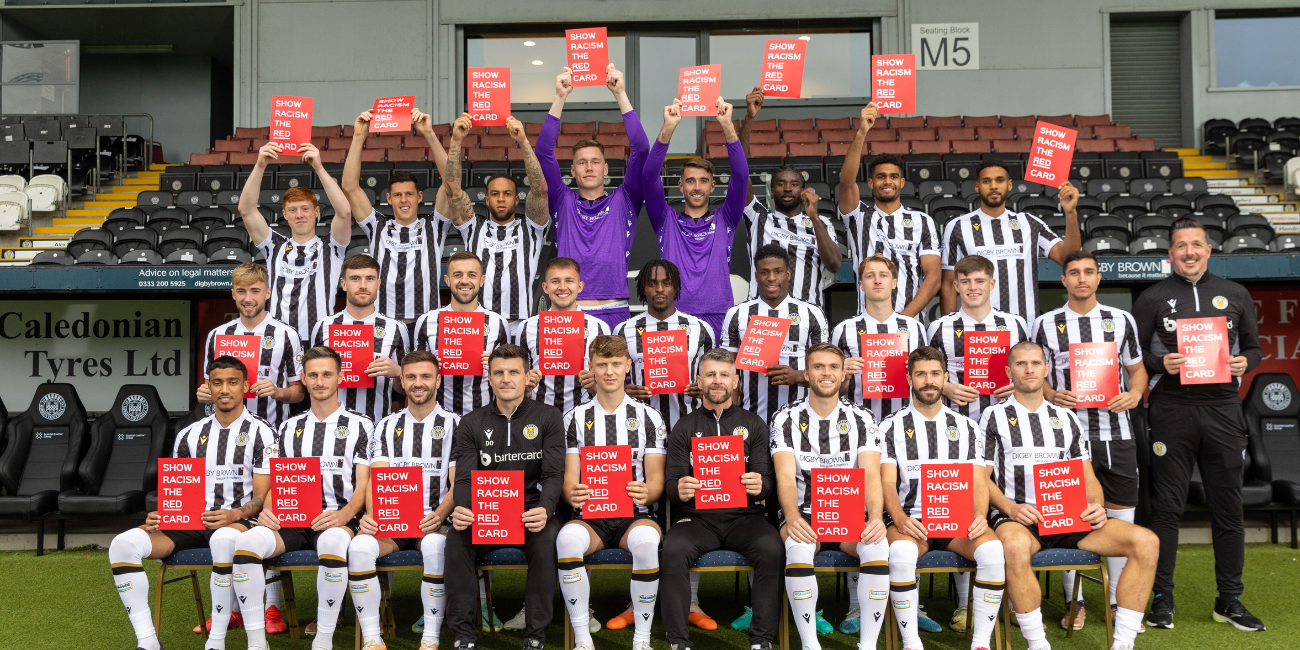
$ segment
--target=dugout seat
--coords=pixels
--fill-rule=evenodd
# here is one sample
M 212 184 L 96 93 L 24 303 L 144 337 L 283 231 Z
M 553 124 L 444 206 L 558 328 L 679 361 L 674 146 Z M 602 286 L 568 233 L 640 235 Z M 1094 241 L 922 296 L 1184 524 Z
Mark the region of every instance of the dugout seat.
M 59 510 L 64 515 L 124 515 L 139 512 L 144 507 L 145 495 L 156 488 L 157 461 L 168 431 L 168 414 L 153 385 L 129 384 L 121 387 L 110 410 L 96 419 L 89 431 L 88 450 L 78 466 L 80 489 L 63 492 L 58 497 Z
M 1291 548 L 1297 548 L 1297 513 L 1300 509 L 1300 397 L 1294 379 L 1288 373 L 1261 373 L 1253 379 L 1243 403 L 1243 409 L 1250 436 L 1258 439 L 1262 460 L 1271 471 L 1273 499 L 1280 509 L 1288 511 L 1291 528 Z M 1277 541 L 1276 524 L 1274 520 L 1273 541 Z
M 17 518 L 38 518 L 57 509 L 59 493 L 78 487 L 78 463 L 84 451 L 89 427 L 86 411 L 74 387 L 65 383 L 48 383 L 39 385 L 28 408 L 14 417 L 6 428 L 7 445 L 0 457 L 0 487 L 4 487 L 4 496 L 0 496 L 0 517 Z M 38 555 L 43 549 L 43 523 L 38 523 Z

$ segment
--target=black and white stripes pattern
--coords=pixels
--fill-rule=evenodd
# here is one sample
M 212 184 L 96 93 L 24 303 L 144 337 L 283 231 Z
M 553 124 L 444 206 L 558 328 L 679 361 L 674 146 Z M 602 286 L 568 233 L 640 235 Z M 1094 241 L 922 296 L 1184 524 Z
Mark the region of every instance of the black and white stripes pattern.
M 922 510 L 919 500 L 919 488 L 923 463 L 973 463 L 976 468 L 971 480 L 984 480 L 981 472 L 984 465 L 984 433 L 976 422 L 943 406 L 932 421 L 910 406 L 881 423 L 880 429 L 884 444 L 881 462 L 895 465 L 897 469 L 896 487 L 903 510 L 909 517 L 920 519 Z
M 449 412 L 462 416 L 487 404 L 491 397 L 491 390 L 486 370 L 477 376 L 462 375 L 442 375 L 437 394 L 437 402 Z M 455 313 L 449 306 L 423 314 L 416 323 L 414 347 L 439 355 L 439 325 L 442 313 Z M 476 312 L 484 313 L 484 350 L 489 353 L 502 344 L 509 342 L 508 323 L 504 317 L 492 311 L 487 311 L 481 303 Z M 477 367 L 482 367 L 478 359 L 469 361 Z
M 1130 366 L 1142 362 L 1141 350 L 1137 340 L 1137 328 L 1131 313 L 1099 304 L 1086 315 L 1077 314 L 1067 305 L 1044 314 L 1033 324 L 1032 339 L 1043 347 L 1052 367 L 1050 377 L 1052 386 L 1058 390 L 1072 390 L 1069 353 L 1071 344 L 1106 342 L 1115 342 L 1120 364 Z M 1129 412 L 1113 413 L 1106 408 L 1075 409 L 1075 414 L 1081 419 L 1092 443 L 1116 440 L 1131 440 L 1132 434 Z M 1126 373 L 1119 371 L 1119 388 L 1121 392 L 1128 390 Z
M 1047 257 L 1053 247 L 1062 241 L 1042 220 L 1032 214 L 1007 211 L 1002 216 L 992 217 L 978 210 L 952 220 L 946 226 L 943 241 L 942 270 L 952 270 L 958 261 L 969 255 L 978 255 L 988 258 L 995 268 L 996 285 L 991 295 L 993 308 L 1020 316 L 1028 322 L 1033 322 L 1037 317 L 1039 310 L 1037 286 L 1037 262 L 1040 257 Z
M 858 467 L 859 454 L 867 452 L 881 453 L 880 435 L 875 421 L 870 413 L 846 400 L 840 400 L 835 409 L 828 417 L 822 418 L 812 407 L 806 398 L 783 407 L 771 421 L 770 446 L 772 455 L 783 452 L 793 453 L 796 463 L 795 477 L 800 511 L 807 517 L 811 516 L 812 495 L 811 486 L 813 469 L 844 469 Z
M 751 317 L 758 316 L 786 318 L 792 321 L 777 363 L 799 371 L 805 370 L 805 353 L 810 346 L 827 340 L 829 329 L 823 312 L 815 306 L 789 296 L 774 309 L 761 299 L 751 300 L 732 307 L 725 316 L 720 346 L 734 352 L 738 351 Z M 738 370 L 741 407 L 753 412 L 769 423 L 782 406 L 804 398 L 807 394 L 807 385 L 774 385 L 764 374 L 746 370 Z
M 1056 406 L 1044 400 L 1038 409 L 1032 412 L 1022 406 L 1014 397 L 986 410 L 979 426 L 985 433 L 984 455 L 985 465 L 993 467 L 992 480 L 1009 500 L 1023 504 L 1036 505 L 1033 477 L 1033 465 L 1078 459 L 1091 461 L 1089 443 L 1078 420 L 1071 410 Z
M 861 312 L 857 317 L 840 322 L 832 332 L 830 341 L 844 351 L 846 358 L 861 358 L 861 337 L 865 334 L 906 334 L 908 353 L 926 344 L 926 333 L 919 321 L 896 312 L 883 323 Z M 899 398 L 876 398 L 864 401 L 860 374 L 846 374 L 845 381 L 849 383 L 849 392 L 844 396 L 859 406 L 868 409 L 879 422 L 908 405 L 910 395 Z
M 621 323 L 613 329 L 613 335 L 625 338 L 632 361 L 629 383 L 646 387 L 642 334 L 646 331 L 656 332 L 680 329 L 687 333 L 687 350 L 690 378 L 694 379 L 698 370 L 699 361 L 703 354 L 717 346 L 718 339 L 710 326 L 702 320 L 679 311 L 663 320 L 656 319 L 647 311 Z M 701 403 L 698 399 L 686 397 L 683 393 L 650 396 L 649 404 L 665 418 L 669 430 L 681 416 L 691 412 Z
M 415 319 L 435 306 L 437 301 L 442 249 L 452 224 L 446 217 L 436 212 L 431 217 L 419 217 L 410 226 L 400 226 L 394 218 L 373 212 L 359 224 L 369 238 L 371 255 L 376 259 L 380 267 L 380 285 L 376 307 L 383 315 L 403 321 Z
M 262 379 L 270 380 L 275 387 L 284 388 L 301 378 L 301 343 L 296 330 L 266 315 L 258 325 L 250 330 L 246 329 L 238 318 L 213 329 L 208 335 L 203 361 L 205 378 L 207 362 L 213 359 L 215 351 L 215 336 L 220 335 L 255 335 L 261 338 L 258 373 L 256 377 L 247 377 L 250 386 Z M 273 427 L 277 428 L 289 414 L 289 405 L 267 397 L 255 396 L 246 400 L 246 408 L 252 411 L 254 415 L 265 420 Z
M 1028 328 L 1021 317 L 993 309 L 984 321 L 976 321 L 960 309 L 931 323 L 927 336 L 928 345 L 941 349 L 947 358 L 948 381 L 965 384 L 964 362 L 965 347 L 963 336 L 964 331 L 1010 331 L 1009 348 L 1029 338 Z M 947 406 L 977 422 L 982 412 L 993 403 L 993 395 L 980 395 L 977 399 L 964 406 L 959 406 L 945 399 Z M 994 377 L 999 377 L 998 369 L 994 369 Z
M 578 374 L 572 375 L 543 375 L 539 384 L 534 390 L 533 399 L 555 406 L 562 412 L 566 412 L 593 396 L 579 383 Z M 536 370 L 539 366 L 539 346 L 538 335 L 539 317 L 534 315 L 518 325 L 514 335 L 514 343 L 526 349 L 530 356 L 529 367 Z M 584 351 L 589 350 L 592 342 L 596 336 L 610 334 L 610 328 L 604 321 L 584 312 Z M 589 362 L 589 352 L 584 357 L 583 370 L 587 369 Z
M 264 420 L 252 414 L 245 408 L 239 417 L 224 429 L 213 414 L 190 425 L 177 434 L 172 457 L 205 459 L 205 511 L 240 508 L 246 504 L 252 496 L 253 474 L 270 474 L 269 459 L 276 454 L 274 429 Z
M 758 297 L 753 258 L 759 248 L 768 244 L 777 244 L 787 251 L 791 259 L 791 295 L 820 309 L 823 305 L 822 286 L 822 264 L 811 217 L 803 213 L 790 217 L 772 210 L 756 198 L 745 208 L 744 215 L 749 231 L 748 244 L 749 265 L 751 271 L 749 297 L 750 301 Z M 833 224 L 825 217 L 820 216 L 833 242 L 836 236 Z
M 924 212 L 901 207 L 893 214 L 885 213 L 861 200 L 853 212 L 839 214 L 846 227 L 854 273 L 855 283 L 859 282 L 858 271 L 863 260 L 879 253 L 895 262 L 898 268 L 898 284 L 893 293 L 894 310 L 901 313 L 915 296 L 925 278 L 919 258 L 926 255 L 940 256 L 939 233 L 932 218 Z M 859 314 L 865 311 L 865 299 L 859 283 L 857 289 Z
M 376 425 L 371 446 L 370 463 L 384 462 L 393 467 L 421 467 L 424 480 L 424 514 L 428 515 L 437 507 L 449 490 L 448 470 L 451 465 L 451 454 L 453 433 L 461 417 L 436 406 L 434 410 L 422 420 L 417 420 L 407 408 L 384 418 Z
M 401 359 L 410 349 L 407 329 L 401 322 L 382 316 L 376 310 L 363 319 L 355 319 L 345 310 L 316 323 L 311 338 L 312 345 L 332 347 L 329 335 L 329 325 L 352 325 L 361 324 L 374 326 L 374 338 L 373 347 L 376 358 L 387 357 L 400 364 Z M 383 376 L 376 376 L 374 388 L 351 387 L 338 389 L 339 400 L 347 409 L 361 413 L 376 421 L 388 414 L 391 404 L 391 396 L 395 384 L 400 386 L 400 380 Z
M 301 341 L 309 340 L 312 326 L 333 311 L 335 302 L 334 297 L 339 285 L 342 264 L 346 253 L 346 245 L 336 244 L 330 236 L 326 241 L 316 236 L 301 245 L 278 231 L 271 230 L 267 239 L 258 246 L 264 255 L 269 276 L 271 296 L 267 307 L 271 317 L 295 328 Z
M 645 457 L 651 454 L 664 454 L 667 429 L 660 413 L 646 404 L 625 395 L 623 401 L 616 408 L 614 413 L 607 413 L 595 398 L 581 404 L 563 415 L 567 454 L 579 454 L 582 447 L 618 445 L 628 445 L 631 449 L 631 465 L 634 481 L 646 482 Z M 650 507 L 634 504 L 637 514 L 645 514 L 652 511 Z
M 517 217 L 507 224 L 499 224 L 484 216 L 476 215 L 458 228 L 467 250 L 478 256 L 484 267 L 484 284 L 479 299 L 485 308 L 511 321 L 524 319 L 534 314 L 532 283 L 537 271 L 547 226 L 539 226 L 529 219 Z
M 319 457 L 322 477 L 323 509 L 336 510 L 345 507 L 353 495 L 356 482 L 355 466 L 368 466 L 370 462 L 370 443 L 374 425 L 368 417 L 341 407 L 321 422 L 310 409 L 286 421 L 280 428 L 279 450 L 281 458 Z

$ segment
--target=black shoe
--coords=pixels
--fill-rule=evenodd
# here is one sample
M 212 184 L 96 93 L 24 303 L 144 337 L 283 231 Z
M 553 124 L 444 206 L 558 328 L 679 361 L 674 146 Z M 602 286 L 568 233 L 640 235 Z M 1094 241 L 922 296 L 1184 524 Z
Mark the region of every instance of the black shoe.
M 476 642 L 463 642 L 459 640 L 454 642 L 453 647 L 456 650 L 476 650 Z
M 763 642 L 759 644 L 750 644 L 750 650 L 772 650 L 772 645 L 770 641 L 766 642 Z
M 1248 611 L 1237 597 L 1228 598 L 1220 597 L 1216 598 L 1213 614 L 1213 619 L 1217 622 L 1227 622 L 1239 630 L 1246 631 L 1266 631 L 1263 623 Z
M 693 650 L 693 646 L 686 645 L 670 644 L 670 650 Z
M 540 639 L 530 638 L 525 638 L 523 646 L 522 645 L 523 650 L 543 650 L 543 643 Z
M 1146 618 L 1146 625 L 1156 628 L 1165 629 L 1174 629 L 1173 615 L 1175 614 L 1174 600 L 1171 593 L 1162 594 L 1156 593 L 1154 599 L 1150 612 Z

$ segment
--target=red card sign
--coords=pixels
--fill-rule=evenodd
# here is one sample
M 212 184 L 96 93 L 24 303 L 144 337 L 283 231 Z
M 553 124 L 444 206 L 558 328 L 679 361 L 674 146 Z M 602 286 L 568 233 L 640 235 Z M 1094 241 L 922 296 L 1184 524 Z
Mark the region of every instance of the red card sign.
M 907 381 L 907 334 L 862 334 L 861 339 L 861 357 L 863 361 L 863 368 L 861 372 L 864 399 L 893 398 L 904 398 L 908 396 L 909 387 Z
M 712 65 L 681 68 L 680 73 L 679 95 L 681 115 L 686 116 L 696 115 L 717 116 L 716 102 L 720 94 L 720 86 L 721 64 Z
M 568 312 L 544 311 L 539 313 L 538 340 L 540 360 L 539 364 L 542 375 L 577 375 L 585 366 L 584 333 L 585 321 L 583 312 L 573 311 Z
M 808 41 L 797 39 L 768 39 L 766 43 L 762 71 L 761 87 L 765 97 L 781 97 L 800 98 L 806 48 Z
M 1117 345 L 1114 341 L 1106 342 L 1069 344 L 1069 354 L 1071 389 L 1077 396 L 1076 408 L 1105 408 L 1119 392 L 1119 377 Z
M 1080 517 L 1088 507 L 1082 460 L 1072 460 L 1034 465 L 1035 506 L 1045 520 L 1038 524 L 1039 533 L 1044 535 L 1091 531 L 1091 526 Z
M 1035 136 L 1025 174 L 1025 180 L 1036 182 L 1051 187 L 1058 187 L 1068 179 L 1077 131 L 1064 127 L 1039 121 L 1036 126 Z
M 974 519 L 974 495 L 972 481 L 972 465 L 968 463 L 924 463 L 922 467 L 922 478 L 919 493 L 922 509 L 922 522 L 929 538 L 949 538 L 964 537 Z
M 743 507 L 748 505 L 745 488 L 740 479 L 745 470 L 743 437 L 739 435 L 692 438 L 694 477 L 701 483 L 694 496 L 697 509 L 713 509 Z
M 469 312 L 439 311 L 438 338 L 439 372 L 444 375 L 481 376 L 484 374 L 482 364 L 482 355 L 485 350 L 485 314 L 481 312 Z
M 968 331 L 963 332 L 964 346 L 964 384 L 982 395 L 991 395 L 998 388 L 1011 383 L 1005 371 L 1010 344 L 1010 331 Z
M 201 517 L 205 509 L 205 461 L 201 459 L 170 459 L 158 458 L 158 510 L 160 530 L 203 530 L 205 526 Z
M 374 326 L 367 324 L 356 324 L 354 325 L 328 325 L 329 347 L 339 353 L 342 361 L 340 388 L 374 388 L 374 378 L 364 372 L 375 359 L 374 350 Z
M 1229 352 L 1226 317 L 1213 317 L 1209 318 L 1176 319 L 1178 352 L 1186 357 L 1184 364 L 1180 367 L 1180 379 L 1183 384 L 1200 384 L 1227 383 L 1233 381 L 1228 364 Z
M 865 527 L 865 470 L 860 468 L 839 469 L 812 469 L 812 526 L 818 540 L 822 542 L 858 542 Z
M 739 369 L 744 369 L 766 374 L 768 366 L 778 364 L 782 347 L 786 339 L 791 323 L 790 319 L 760 316 L 752 316 L 749 321 L 735 361 L 735 366 Z
M 688 339 L 687 332 L 683 330 L 668 330 L 666 331 L 646 331 L 642 333 L 643 357 L 645 368 L 645 380 L 652 395 L 683 393 L 690 381 L 689 374 L 689 362 L 686 350 Z
M 915 90 L 916 86 L 916 67 L 915 54 L 895 54 L 872 56 L 872 96 L 879 114 L 916 114 Z
M 422 536 L 419 525 L 424 515 L 424 489 L 422 467 L 382 467 L 372 469 L 370 476 L 372 507 L 371 517 L 378 526 L 376 538 L 409 538 Z
M 524 475 L 522 471 L 493 471 L 473 470 L 471 478 L 472 484 L 472 509 L 475 515 L 475 521 L 472 527 L 472 544 L 490 544 L 513 545 L 523 544 L 525 540 L 525 531 L 522 519 L 524 511 L 523 489 Z
M 272 99 L 269 140 L 280 145 L 282 154 L 299 155 L 299 145 L 310 142 L 314 99 L 306 97 L 286 96 L 274 95 Z
M 409 132 L 411 128 L 412 118 L 415 96 L 401 96 L 376 99 L 372 108 L 372 114 L 368 129 L 371 133 L 382 132 Z
M 511 115 L 510 83 L 510 69 L 506 67 L 468 68 L 468 100 L 470 116 L 473 126 L 505 126 L 507 117 Z
M 588 499 L 583 503 L 583 519 L 632 517 L 634 513 L 633 502 L 627 491 L 627 484 L 633 480 L 631 465 L 631 447 L 627 445 L 581 447 L 582 481 L 589 489 Z
M 215 335 L 214 340 L 214 359 L 223 356 L 231 356 L 243 362 L 247 372 L 248 385 L 250 386 L 258 381 L 259 361 L 261 342 L 261 337 L 254 335 Z M 247 399 L 257 397 L 253 392 L 246 392 L 243 396 Z
M 291 528 L 310 527 L 312 522 L 322 511 L 323 502 L 321 480 L 320 457 L 299 457 L 297 458 L 271 458 L 271 474 L 272 510 L 278 519 L 282 527 Z
M 607 31 L 605 27 L 566 30 L 565 34 L 567 57 L 567 64 L 571 71 L 571 83 L 573 87 L 586 86 L 606 85 L 606 71 L 609 61 L 607 38 Z

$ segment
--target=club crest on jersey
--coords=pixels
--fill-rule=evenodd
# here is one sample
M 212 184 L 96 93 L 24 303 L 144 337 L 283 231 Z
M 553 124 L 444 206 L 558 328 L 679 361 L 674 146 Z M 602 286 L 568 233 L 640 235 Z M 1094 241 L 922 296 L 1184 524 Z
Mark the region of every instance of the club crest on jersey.
M 482 466 L 486 466 L 491 464 L 492 459 L 491 459 L 490 455 L 485 452 L 480 452 L 480 462 Z
M 533 424 L 529 424 L 524 428 L 523 433 L 524 437 L 529 440 L 535 439 L 538 436 L 539 430 L 537 426 Z
M 296 365 L 301 365 L 304 352 L 300 351 L 294 355 L 294 361 Z
M 949 427 L 946 431 L 947 438 L 951 441 L 956 441 L 958 438 L 958 430 L 954 427 Z
M 680 325 L 679 326 L 679 330 L 683 331 L 687 331 L 688 329 L 688 324 L 684 323 Z
M 1016 426 L 1017 422 L 1017 418 L 1011 417 L 1013 418 L 1008 418 L 1008 422 L 1013 426 Z
M 1216 308 L 1222 310 L 1228 307 L 1229 302 L 1226 297 L 1219 295 L 1221 296 L 1215 296 L 1212 300 L 1212 305 Z
M 656 430 L 656 437 L 659 439 L 665 439 L 668 433 L 666 427 L 661 424 Z
M 262 348 L 269 350 L 274 348 L 275 340 L 274 335 L 265 335 L 262 340 Z
M 440 426 L 435 426 L 432 430 L 431 434 L 432 438 L 436 440 L 440 440 L 444 437 L 445 433 L 444 428 Z
M 847 433 L 850 427 L 848 421 L 840 421 L 837 425 L 838 431 L 842 433 Z
M 906 435 L 910 439 L 914 437 L 915 430 L 911 428 L 905 430 Z
M 902 223 L 903 228 L 908 228 L 913 227 L 913 223 L 910 218 L 905 218 Z
M 631 418 L 626 421 L 626 427 L 629 431 L 633 431 L 637 429 L 639 425 L 638 419 Z
M 999 325 L 997 329 L 999 330 L 997 331 L 1008 331 L 1009 329 L 1007 325 Z
M 1158 456 L 1164 456 L 1167 451 L 1167 446 L 1162 442 L 1155 442 L 1153 445 L 1153 452 Z
M 1010 227 L 1014 230 L 1020 229 L 1020 222 L 1016 219 L 1011 219 L 1009 222 Z
M 742 438 L 742 440 L 746 440 L 749 434 L 747 427 L 742 426 L 734 428 L 732 435 L 740 435 Z
M 247 443 L 248 437 L 246 433 L 240 433 L 236 440 L 236 445 L 244 445 Z
M 380 325 L 376 325 L 374 328 L 374 336 L 377 338 L 383 338 L 385 332 L 384 327 Z
M 800 222 L 802 226 L 807 227 L 812 227 L 813 224 L 811 218 L 805 215 L 801 218 Z
M 1115 328 L 1114 320 L 1107 318 L 1102 321 L 1102 328 L 1104 332 L 1113 332 Z
M 799 324 L 800 320 L 798 314 L 793 313 L 789 315 L 789 319 L 791 323 L 791 325 L 795 325 Z
M 336 428 L 335 434 L 337 439 L 343 439 L 347 437 L 348 433 L 348 428 L 345 426 L 340 426 Z

